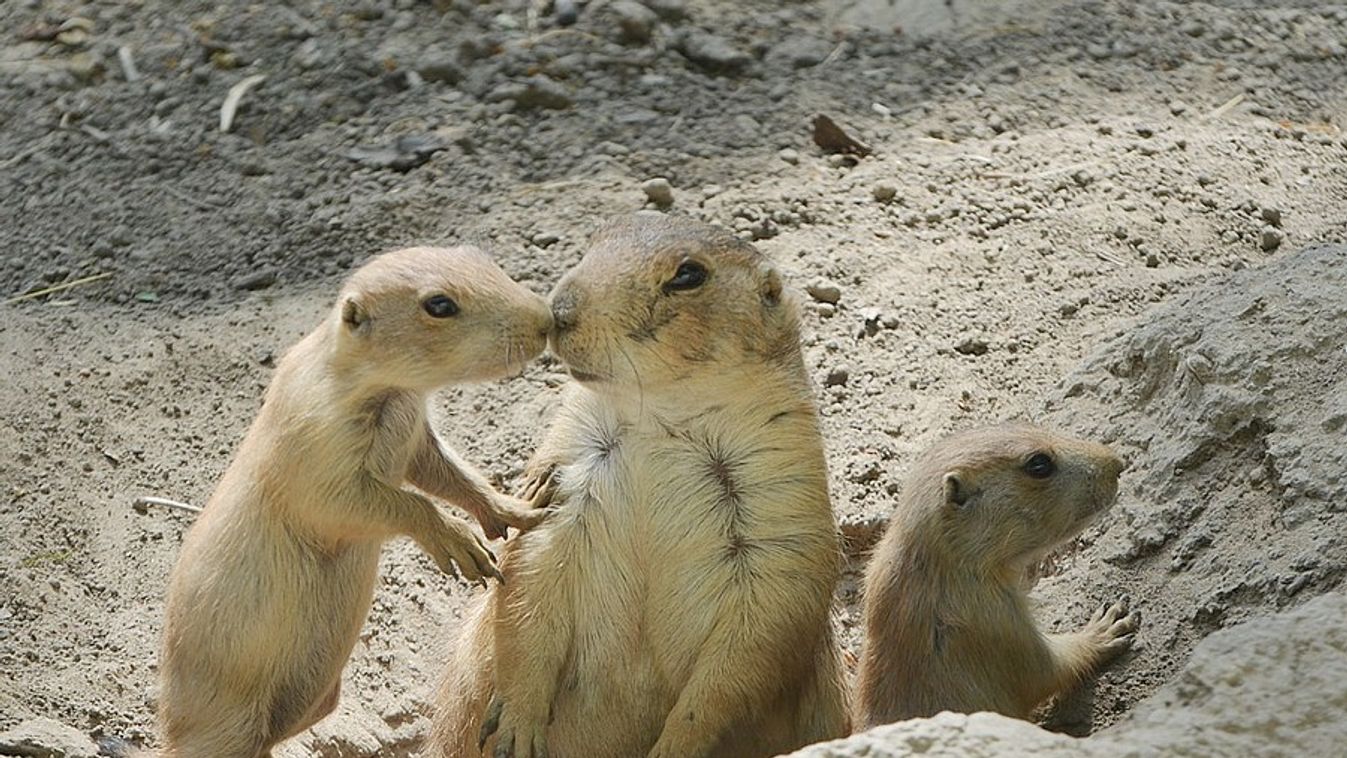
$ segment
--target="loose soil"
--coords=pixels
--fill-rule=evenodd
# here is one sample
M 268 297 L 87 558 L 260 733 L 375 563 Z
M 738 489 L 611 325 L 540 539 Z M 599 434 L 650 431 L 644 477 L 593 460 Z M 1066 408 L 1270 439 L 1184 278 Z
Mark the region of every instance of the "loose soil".
M 1139 648 L 1090 688 L 1044 715 L 1050 726 L 1078 734 L 1105 727 L 1164 682 L 1209 631 L 1323 593 L 1343 579 L 1340 477 L 1343 377 L 1340 258 L 1294 258 L 1292 250 L 1347 238 L 1346 7 L 1313 3 L 1024 0 L 992 10 L 973 2 L 590 1 L 570 27 L 536 3 L 392 0 L 231 4 L 201 2 L 13 0 L 0 9 L 0 296 L 72 287 L 0 306 L 0 587 L 0 730 L 45 715 L 100 739 L 109 755 L 129 744 L 153 745 L 156 657 L 165 581 L 191 514 L 130 506 L 138 494 L 204 502 L 257 408 L 277 355 L 321 318 L 341 276 L 372 253 L 411 243 L 475 242 L 490 248 L 508 273 L 543 293 L 576 261 L 600 219 L 651 205 L 642 183 L 667 178 L 675 211 L 705 219 L 754 239 L 810 297 L 804 317 L 806 355 L 821 407 L 837 512 L 851 522 L 884 517 L 914 455 L 946 431 L 1011 418 L 1031 418 L 1113 443 L 1133 458 L 1117 508 L 1049 563 L 1037 592 L 1046 622 L 1062 630 L 1083 624 L 1095 604 L 1129 591 L 1144 616 Z M 377 599 L 347 673 L 340 712 L 279 752 L 287 756 L 416 755 L 443 654 L 475 589 L 445 578 L 408 542 L 387 549 Z M 453 390 L 437 400 L 440 432 L 506 487 L 514 486 L 565 377 L 546 359 L 513 381 Z M 1265 287 L 1264 302 L 1291 303 L 1256 333 L 1210 327 L 1253 306 L 1217 297 Z M 810 138 L 816 113 L 826 114 L 873 151 L 866 157 L 825 154 Z M 229 133 L 220 132 L 220 108 L 231 88 L 255 74 L 266 78 L 243 94 Z M 847 644 L 856 645 L 854 574 L 840 590 Z M 1240 372 L 1263 360 L 1276 382 Z

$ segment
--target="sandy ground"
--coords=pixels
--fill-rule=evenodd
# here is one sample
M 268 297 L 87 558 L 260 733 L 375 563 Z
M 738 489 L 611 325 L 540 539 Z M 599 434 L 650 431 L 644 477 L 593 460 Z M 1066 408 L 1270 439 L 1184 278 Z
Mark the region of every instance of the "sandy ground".
M 1047 722 L 1075 734 L 1106 726 L 1169 678 L 1197 640 L 1215 628 L 1298 601 L 1341 583 L 1341 522 L 1312 511 L 1278 557 L 1255 528 L 1226 541 L 1218 523 L 1193 530 L 1205 513 L 1254 524 L 1279 496 L 1246 458 L 1269 455 L 1264 426 L 1235 423 L 1191 460 L 1155 452 L 1161 440 L 1208 428 L 1205 416 L 1172 416 L 1193 399 L 1179 392 L 1157 417 L 1152 395 L 1107 391 L 1113 352 L 1176 349 L 1193 341 L 1128 343 L 1164 307 L 1223 312 L 1192 294 L 1206 283 L 1214 292 L 1308 244 L 1347 238 L 1346 8 L 1308 3 L 1018 2 L 991 13 L 970 2 L 590 2 L 569 28 L 522 2 L 266 2 L 230 10 L 205 2 L 17 2 L 0 7 L 0 293 L 8 297 L 104 274 L 106 278 L 4 306 L 0 327 L 0 728 L 47 715 L 106 742 L 150 745 L 163 587 L 190 515 L 129 507 L 142 493 L 204 502 L 259 403 L 276 355 L 320 319 L 341 274 L 374 252 L 412 242 L 474 241 L 490 247 L 508 273 L 543 293 L 578 256 L 599 219 L 648 206 L 643 181 L 667 177 L 677 211 L 718 223 L 755 240 L 812 297 L 804 321 L 807 360 L 816 381 L 838 514 L 852 520 L 886 513 L 912 456 L 947 430 L 1010 418 L 1034 418 L 1114 443 L 1136 458 L 1115 511 L 1055 559 L 1038 591 L 1046 620 L 1060 629 L 1082 624 L 1097 601 L 1132 591 L 1146 618 L 1142 648 Z M 409 543 L 389 545 L 374 610 L 348 670 L 340 714 L 290 745 L 286 755 L 415 755 L 442 653 L 473 590 L 445 578 Z M 513 381 L 451 391 L 439 399 L 439 430 L 507 487 L 515 482 L 564 379 L 546 360 Z M 1331 318 L 1311 298 L 1296 322 L 1330 329 L 1301 360 L 1318 403 L 1341 370 Z M 825 112 L 874 150 L 867 158 L 826 154 L 812 143 L 809 122 Z M 227 133 L 219 132 L 220 106 L 231 86 L 259 73 Z M 840 591 L 847 639 L 854 646 L 854 585 Z M 1204 470 L 1170 487 L 1163 462 Z M 1329 557 L 1304 569 L 1297 550 Z

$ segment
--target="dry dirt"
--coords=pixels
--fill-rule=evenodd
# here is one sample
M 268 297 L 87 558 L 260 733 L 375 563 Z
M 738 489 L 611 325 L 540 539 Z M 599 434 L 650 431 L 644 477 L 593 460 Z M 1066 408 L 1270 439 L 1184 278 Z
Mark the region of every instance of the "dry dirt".
M 646 206 L 645 180 L 667 177 L 675 211 L 705 218 L 756 240 L 812 298 L 803 327 L 827 436 L 836 510 L 854 520 L 885 514 L 913 455 L 947 430 L 1019 416 L 1110 441 L 1133 458 L 1117 509 L 1049 563 L 1038 592 L 1046 621 L 1063 630 L 1082 623 L 1095 603 L 1128 591 L 1144 614 L 1141 649 L 1046 718 L 1053 727 L 1080 734 L 1109 725 L 1171 676 L 1203 635 L 1339 586 L 1344 573 L 1342 456 L 1344 377 L 1342 252 L 1293 257 L 1292 250 L 1347 239 L 1347 7 L 1311 3 L 1022 0 L 991 10 L 958 0 L 789 2 L 692 0 L 590 1 L 569 28 L 530 3 L 392 0 L 233 4 L 147 0 L 88 2 L 12 0 L 0 6 L 0 293 L 7 297 L 107 274 L 49 295 L 1 305 L 0 334 L 0 730 L 45 715 L 101 740 L 105 753 L 154 742 L 155 654 L 166 577 L 190 514 L 130 508 L 137 494 L 203 502 L 257 408 L 276 355 L 317 322 L 343 273 L 371 253 L 412 242 L 474 241 L 491 247 L 506 270 L 542 293 L 577 259 L 598 219 Z M 442 652 L 473 589 L 444 578 L 410 543 L 389 546 L 372 615 L 348 670 L 340 713 L 282 751 L 286 756 L 415 755 Z M 445 393 L 439 429 L 505 486 L 513 485 L 564 378 L 545 361 L 517 380 Z M 812 114 L 826 112 L 874 150 L 867 158 L 823 154 L 809 138 Z M 219 131 L 220 105 L 233 85 L 258 74 L 227 134 Z M 849 644 L 854 644 L 854 582 L 841 588 Z M 1232 296 L 1264 288 L 1264 320 Z

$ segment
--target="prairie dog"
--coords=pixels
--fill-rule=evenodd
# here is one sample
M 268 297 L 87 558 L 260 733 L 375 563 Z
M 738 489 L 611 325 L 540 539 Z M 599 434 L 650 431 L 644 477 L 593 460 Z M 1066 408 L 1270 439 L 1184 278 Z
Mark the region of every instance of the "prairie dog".
M 496 378 L 519 370 L 542 349 L 552 320 L 544 299 L 511 280 L 479 250 L 410 248 L 376 257 L 349 277 L 327 319 L 281 358 L 261 410 L 202 513 L 186 537 L 170 582 L 162 663 L 160 714 L 166 755 L 186 758 L 267 756 L 274 744 L 311 726 L 336 707 L 342 670 L 370 608 L 382 542 L 396 535 L 410 536 L 448 574 L 457 566 L 467 580 L 499 575 L 491 553 L 462 518 L 445 513 L 423 495 L 401 488 L 405 480 L 474 514 L 489 536 L 535 525 L 543 513 L 495 491 L 481 474 L 445 448 L 426 420 L 427 394 L 446 384 Z
M 1061 436 L 1028 425 L 1016 424 L 964 432 L 939 442 L 919 458 L 907 480 L 899 507 L 867 566 L 865 586 L 865 631 L 858 684 L 857 725 L 861 729 L 950 710 L 960 712 L 990 711 L 1025 719 L 1039 703 L 1081 682 L 1107 660 L 1130 646 L 1140 618 L 1121 601 L 1101 608 L 1080 633 L 1045 635 L 1034 622 L 1026 595 L 1029 574 L 1049 551 L 1077 534 L 1114 501 L 1123 461 L 1103 445 Z
M 500 566 L 508 580 L 488 594 L 466 625 L 439 693 L 430 756 L 470 756 L 480 751 L 521 758 L 768 756 L 849 731 L 843 669 L 831 622 L 832 593 L 840 572 L 840 552 L 816 410 L 799 349 L 795 295 L 784 288 L 777 270 L 752 246 L 703 223 L 643 213 L 614 222 L 597 233 L 582 261 L 562 278 L 551 295 L 555 323 L 551 345 L 575 379 L 529 468 L 535 490 L 554 505 L 546 523 L 506 544 Z

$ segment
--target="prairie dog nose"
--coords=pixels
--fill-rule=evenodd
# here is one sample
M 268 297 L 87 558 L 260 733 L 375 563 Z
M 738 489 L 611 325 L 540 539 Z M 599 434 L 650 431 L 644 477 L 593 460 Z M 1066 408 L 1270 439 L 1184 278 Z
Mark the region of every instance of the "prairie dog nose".
M 1129 461 L 1123 457 L 1112 451 L 1108 451 L 1108 454 L 1104 460 L 1103 468 L 1107 474 L 1114 478 L 1118 477 L 1129 465 Z
M 551 309 L 553 320 L 553 328 L 557 331 L 565 331 L 575 327 L 578 317 L 578 299 L 572 290 L 566 289 L 558 292 L 551 298 Z

